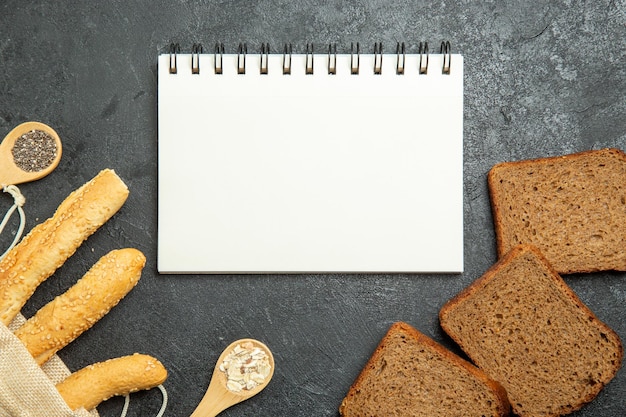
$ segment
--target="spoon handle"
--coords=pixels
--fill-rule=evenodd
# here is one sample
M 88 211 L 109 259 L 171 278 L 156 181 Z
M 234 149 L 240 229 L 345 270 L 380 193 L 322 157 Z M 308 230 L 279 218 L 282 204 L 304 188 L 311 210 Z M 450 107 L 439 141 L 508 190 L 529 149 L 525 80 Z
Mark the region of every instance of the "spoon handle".
M 209 388 L 203 397 L 201 401 L 190 417 L 214 417 L 226 409 L 242 400 L 242 398 L 224 389 L 220 389 L 219 384 L 210 384 Z

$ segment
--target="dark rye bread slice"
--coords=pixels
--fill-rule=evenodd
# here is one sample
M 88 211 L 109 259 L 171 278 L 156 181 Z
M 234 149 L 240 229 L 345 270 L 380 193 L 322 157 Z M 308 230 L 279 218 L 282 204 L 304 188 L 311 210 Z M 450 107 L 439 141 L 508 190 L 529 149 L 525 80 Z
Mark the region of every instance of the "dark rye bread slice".
M 508 415 L 510 408 L 503 388 L 474 366 L 438 344 L 406 323 L 399 322 L 392 325 L 343 400 L 339 410 L 342 417 L 401 417 L 474 416 L 483 417 Z
M 445 332 L 451 336 L 478 367 L 504 386 L 514 412 L 520 416 L 556 416 L 570 413 L 592 400 L 615 375 L 621 366 L 623 349 L 619 336 L 593 314 L 550 266 L 538 249 L 529 245 L 523 245 L 515 248 L 493 266 L 480 278 L 443 306 L 440 312 L 440 323 Z
M 626 271 L 626 166 L 626 154 L 618 149 L 601 149 L 562 156 L 497 164 L 488 173 L 488 183 L 496 233 L 498 253 L 500 257 L 519 244 L 532 244 L 539 249 L 559 273 L 590 272 L 604 270 Z

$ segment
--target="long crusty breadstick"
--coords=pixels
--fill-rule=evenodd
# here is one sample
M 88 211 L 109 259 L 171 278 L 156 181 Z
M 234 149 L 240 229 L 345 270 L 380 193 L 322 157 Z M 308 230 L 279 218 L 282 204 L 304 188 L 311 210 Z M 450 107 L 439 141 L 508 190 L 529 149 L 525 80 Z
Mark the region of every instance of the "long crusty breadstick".
M 155 387 L 163 383 L 167 377 L 167 372 L 164 366 L 156 359 L 150 356 L 136 353 L 128 356 L 112 359 L 92 365 L 75 372 L 55 386 L 65 401 L 72 410 L 83 408 L 87 410 L 92 410 L 101 402 L 118 395 L 126 395 L 130 393 Z
M 70 194 L 60 205 L 52 217 L 33 228 L 29 234 L 0 261 L 0 319 L 6 326 L 10 323 L 33 293 L 39 284 L 50 276 L 74 253 L 81 243 L 117 212 L 126 200 L 129 193 L 128 189 L 121 179 L 110 168 L 102 171 L 94 178 Z
M 73 286 L 63 294 L 58 296 L 42 308 L 15 331 L 15 335 L 20 339 L 39 364 L 46 362 L 50 357 L 91 327 L 124 297 L 139 281 L 146 259 L 140 251 L 132 248 L 126 248 L 112 251 L 103 257 Z

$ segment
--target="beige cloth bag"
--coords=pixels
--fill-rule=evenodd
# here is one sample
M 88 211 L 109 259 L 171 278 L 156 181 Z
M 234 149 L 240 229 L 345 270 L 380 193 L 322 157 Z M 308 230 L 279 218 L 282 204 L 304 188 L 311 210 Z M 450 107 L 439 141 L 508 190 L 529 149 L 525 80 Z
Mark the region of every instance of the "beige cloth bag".
M 71 373 L 59 357 L 55 355 L 41 367 L 37 364 L 28 351 L 21 342 L 11 331 L 16 329 L 26 320 L 19 315 L 10 325 L 10 329 L 0 322 L 0 417 L 100 417 L 95 409 L 89 413 L 83 409 L 74 411 L 70 409 L 56 389 L 55 385 Z

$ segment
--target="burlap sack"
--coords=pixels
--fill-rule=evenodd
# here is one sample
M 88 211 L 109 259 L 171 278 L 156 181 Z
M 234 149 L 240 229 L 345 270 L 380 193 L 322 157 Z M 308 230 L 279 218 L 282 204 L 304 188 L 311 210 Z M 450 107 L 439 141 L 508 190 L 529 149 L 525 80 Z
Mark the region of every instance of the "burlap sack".
M 57 355 L 52 358 L 41 367 L 37 364 L 28 351 L 20 341 L 12 332 L 24 322 L 24 317 L 17 317 L 8 328 L 0 322 L 0 417 L 99 417 L 97 411 L 88 412 L 83 409 L 72 412 L 56 389 L 54 385 L 70 374 L 69 370 Z

